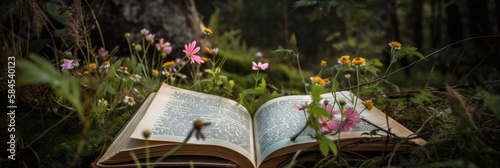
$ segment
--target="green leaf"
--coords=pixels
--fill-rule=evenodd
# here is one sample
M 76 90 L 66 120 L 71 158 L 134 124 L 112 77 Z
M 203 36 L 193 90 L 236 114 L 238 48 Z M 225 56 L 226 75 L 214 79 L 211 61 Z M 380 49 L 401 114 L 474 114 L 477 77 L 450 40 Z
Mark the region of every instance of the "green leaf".
M 429 91 L 425 90 L 421 90 L 419 93 L 414 95 L 412 102 L 420 105 L 425 106 L 424 104 L 425 102 L 430 103 L 438 99 L 438 98 Z
M 68 15 L 67 12 L 61 13 L 61 9 L 60 9 L 59 5 L 56 4 L 51 2 L 46 2 L 48 3 L 45 3 L 47 13 L 51 16 L 57 21 L 62 24 L 65 25 L 67 22 Z
M 321 107 L 317 105 L 315 106 L 309 106 L 308 109 L 309 113 L 312 114 L 319 116 L 331 116 L 331 115 L 328 111 Z
M 335 156 L 337 156 L 338 152 L 338 147 L 337 146 L 333 141 L 329 140 L 328 141 L 328 142 L 330 149 Z
M 258 87 L 255 88 L 255 90 L 259 93 L 263 93 L 266 89 L 266 82 L 264 78 L 262 78 L 261 82 Z
M 297 44 L 297 40 L 295 34 L 292 34 L 290 38 L 290 46 L 292 50 L 293 51 L 297 52 L 298 50 Z
M 311 95 L 313 103 L 319 103 L 321 99 L 321 95 L 323 92 L 323 86 L 317 85 L 313 85 L 311 92 Z
M 31 53 L 39 53 L 39 51 L 47 46 L 50 42 L 50 40 L 46 39 L 42 39 L 40 40 L 36 40 L 29 43 L 28 52 Z
M 304 0 L 300 0 L 296 2 L 295 1 L 294 7 L 296 8 L 310 6 L 315 5 L 319 2 L 318 1 Z
M 424 57 L 421 53 L 417 51 L 419 49 L 415 47 L 411 47 L 409 46 L 407 47 L 403 47 L 399 50 L 394 50 L 394 59 L 392 60 L 392 64 L 393 63 L 402 58 L 406 57 L 410 58 L 414 56 L 416 56 L 420 58 L 424 58 Z
M 213 71 L 210 69 L 205 69 L 205 72 L 211 74 L 213 77 L 215 75 Z
M 320 150 L 323 155 L 323 156 L 327 156 L 329 152 L 329 149 L 328 140 L 325 140 L 325 138 L 320 138 L 319 143 Z
M 496 117 L 500 119 L 500 97 L 499 95 L 495 95 L 487 93 L 488 92 L 483 92 L 483 96 L 485 99 L 487 103 L 487 105 L 490 109 L 496 116 Z
M 333 90 L 331 91 L 336 92 L 339 88 L 339 83 L 336 79 L 332 81 L 332 88 Z

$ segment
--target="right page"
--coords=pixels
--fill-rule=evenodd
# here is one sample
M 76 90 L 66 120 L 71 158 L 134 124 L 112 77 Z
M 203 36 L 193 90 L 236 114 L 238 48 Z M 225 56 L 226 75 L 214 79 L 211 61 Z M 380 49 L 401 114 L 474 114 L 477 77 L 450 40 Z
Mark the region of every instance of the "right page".
M 256 159 L 257 165 L 261 165 L 263 162 L 272 158 L 292 153 L 299 149 L 307 148 L 316 145 L 316 140 L 313 138 L 314 132 L 310 127 L 305 129 L 294 142 L 289 139 L 302 129 L 306 121 L 307 114 L 293 106 L 301 106 L 312 101 L 310 95 L 294 95 L 292 96 L 285 96 L 271 100 L 262 105 L 257 111 L 254 116 L 254 131 L 256 151 Z M 341 139 L 358 138 L 363 137 L 362 133 L 369 132 L 376 129 L 375 125 L 385 129 L 387 128 L 385 116 L 386 115 L 375 107 L 370 110 L 365 109 L 361 114 L 361 118 L 370 121 L 372 125 L 362 120 L 355 129 L 351 129 L 351 131 L 341 133 Z M 344 91 L 335 93 L 336 100 L 346 100 L 346 107 L 355 107 L 357 112 L 362 111 L 365 107 L 359 98 L 354 106 L 356 97 L 350 92 Z M 389 124 L 392 132 L 399 136 L 406 136 L 413 133 L 389 117 Z M 323 98 L 321 101 L 327 100 L 334 103 L 334 95 L 331 93 L 326 93 L 321 96 Z M 422 144 L 426 142 L 422 140 L 415 143 Z M 330 137 L 337 140 L 337 135 Z M 335 105 L 334 109 L 338 110 L 340 108 Z M 287 147 L 288 150 L 282 150 Z M 335 117 L 340 118 L 340 115 Z

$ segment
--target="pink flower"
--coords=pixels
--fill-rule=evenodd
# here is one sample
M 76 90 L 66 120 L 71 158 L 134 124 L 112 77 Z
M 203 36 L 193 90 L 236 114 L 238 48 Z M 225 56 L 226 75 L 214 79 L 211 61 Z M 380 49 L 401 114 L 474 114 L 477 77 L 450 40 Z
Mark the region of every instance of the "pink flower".
M 333 110 L 333 105 L 329 103 L 326 105 L 323 104 L 320 106 L 331 114 L 333 115 L 338 114 L 341 112 L 338 110 Z
M 146 40 L 152 44 L 154 41 L 155 34 L 148 34 L 145 38 Z
M 269 64 L 268 63 L 264 63 L 258 62 L 259 63 L 252 62 L 253 66 L 252 65 L 252 70 L 259 70 L 257 69 L 265 70 L 267 69 Z
M 336 121 L 330 120 L 330 119 L 326 117 L 322 117 L 318 119 L 319 124 L 320 122 L 321 130 L 325 132 L 336 131 L 339 127 L 339 123 Z
M 357 111 L 355 111 L 352 107 L 348 107 L 346 110 L 345 115 L 345 119 L 342 124 L 342 130 L 344 131 L 348 131 L 352 128 L 356 128 L 356 123 L 359 123 L 361 120 Z
M 107 56 L 109 52 L 107 51 L 102 47 L 98 49 L 98 55 L 102 57 L 103 57 Z
M 145 37 L 149 34 L 149 30 L 145 28 L 143 28 L 140 32 L 143 37 Z
M 191 42 L 193 43 L 189 43 L 184 46 L 186 48 L 183 51 L 186 55 L 191 60 L 191 64 L 195 63 L 196 62 L 198 64 L 204 63 L 200 56 L 196 55 L 197 53 L 200 49 L 200 47 L 196 47 L 196 41 Z
M 160 52 L 162 52 L 166 54 L 170 54 L 172 50 L 172 48 L 169 42 L 164 42 L 164 40 L 162 37 L 156 45 L 157 50 Z
M 307 108 L 308 104 L 307 100 L 304 105 L 300 106 L 302 105 L 293 104 L 295 105 L 293 107 L 298 110 L 305 110 L 303 109 Z
M 74 60 L 68 59 L 64 59 L 64 63 L 61 65 L 62 69 L 63 70 L 68 69 L 72 69 L 74 68 L 73 61 Z

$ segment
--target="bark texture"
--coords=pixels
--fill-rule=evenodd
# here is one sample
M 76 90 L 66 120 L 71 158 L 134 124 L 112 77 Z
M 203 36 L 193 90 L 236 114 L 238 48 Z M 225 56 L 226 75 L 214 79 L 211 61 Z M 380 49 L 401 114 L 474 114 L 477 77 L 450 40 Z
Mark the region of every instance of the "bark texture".
M 104 4 L 98 4 L 94 7 L 97 13 L 101 7 L 102 9 L 98 17 L 99 22 L 103 31 L 103 35 L 106 39 L 106 45 L 111 48 L 117 45 L 122 47 L 127 46 L 125 38 L 122 36 L 127 32 L 131 32 L 131 42 L 140 42 L 140 30 L 144 28 L 148 29 L 152 33 L 156 35 L 155 39 L 163 38 L 167 41 L 171 43 L 174 48 L 174 52 L 178 51 L 185 44 L 194 40 L 198 40 L 202 35 L 202 28 L 203 24 L 193 0 L 150 0 L 146 1 L 128 0 L 111 0 Z

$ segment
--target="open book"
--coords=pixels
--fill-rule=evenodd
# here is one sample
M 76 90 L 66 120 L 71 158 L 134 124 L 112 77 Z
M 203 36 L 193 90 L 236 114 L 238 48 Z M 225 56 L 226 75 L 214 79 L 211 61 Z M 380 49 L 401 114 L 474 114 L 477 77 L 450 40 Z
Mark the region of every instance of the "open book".
M 157 93 L 151 94 L 117 136 L 106 152 L 96 163 L 96 167 L 136 167 L 131 155 L 132 151 L 145 165 L 145 139 L 142 134 L 144 130 L 150 130 L 151 134 L 149 138 L 149 151 L 153 161 L 181 143 L 192 128 L 194 120 L 199 119 L 212 124 L 201 130 L 207 139 L 199 140 L 193 137 L 188 142 L 172 155 L 156 165 L 165 166 L 184 166 L 192 164 L 196 166 L 225 167 L 273 167 L 282 164 L 291 158 L 297 150 L 317 149 L 317 141 L 310 136 L 315 132 L 311 129 L 306 129 L 295 141 L 291 141 L 290 137 L 299 132 L 306 122 L 304 113 L 294 108 L 294 104 L 302 105 L 306 101 L 312 102 L 309 95 L 283 96 L 264 103 L 256 112 L 253 118 L 243 106 L 232 100 L 217 96 L 186 90 L 163 84 Z M 341 150 L 360 151 L 374 151 L 391 150 L 392 144 L 386 150 L 384 141 L 386 138 L 379 135 L 372 136 L 362 134 L 380 128 L 387 129 L 386 117 L 381 111 L 374 107 L 369 111 L 365 110 L 361 115 L 362 120 L 358 127 L 348 132 L 341 132 L 339 140 L 337 135 L 330 137 L 337 142 Z M 357 99 L 352 93 L 345 91 L 336 93 L 336 98 L 346 100 L 346 106 L 355 107 L 357 111 L 361 111 L 364 107 L 362 101 L 358 99 L 356 107 L 351 100 Z M 400 137 L 406 137 L 414 133 L 391 118 L 388 118 L 390 131 Z M 413 139 L 411 144 L 416 146 L 426 144 L 423 139 Z M 323 99 L 333 101 L 333 97 L 331 93 L 322 94 Z

